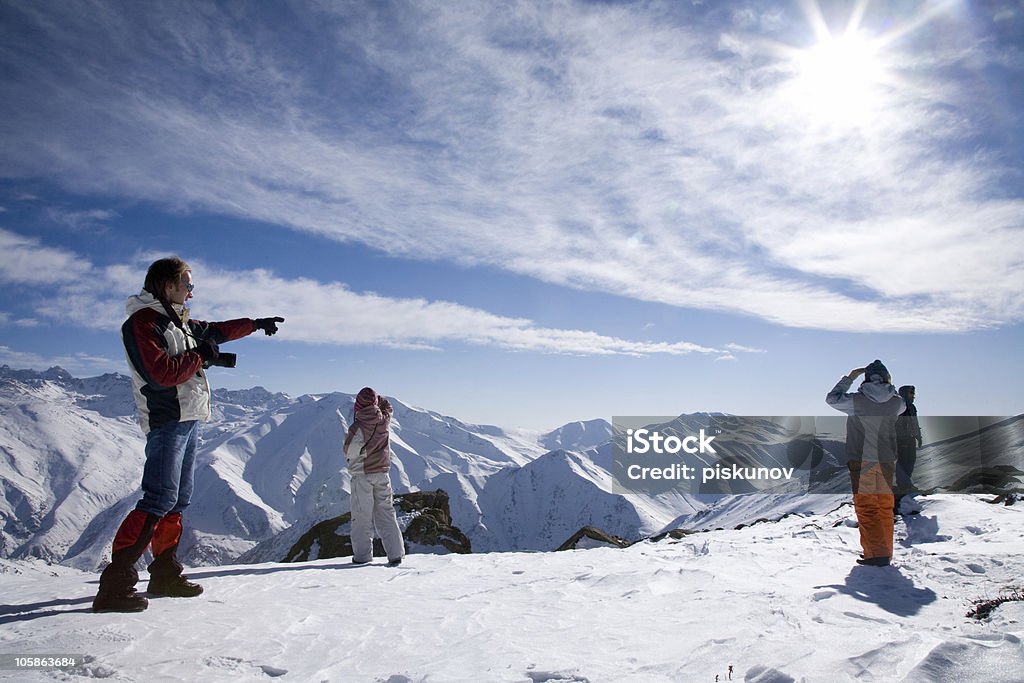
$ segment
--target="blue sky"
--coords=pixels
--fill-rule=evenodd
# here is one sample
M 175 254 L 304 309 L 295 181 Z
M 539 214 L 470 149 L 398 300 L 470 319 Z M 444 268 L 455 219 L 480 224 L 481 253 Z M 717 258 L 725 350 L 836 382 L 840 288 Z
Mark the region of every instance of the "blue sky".
M 151 260 L 174 253 L 192 263 L 196 285 L 191 315 L 206 320 L 277 315 L 288 318 L 279 336 L 235 342 L 239 368 L 210 372 L 214 385 L 239 388 L 257 385 L 294 394 L 376 387 L 388 395 L 469 421 L 540 429 L 595 417 L 713 411 L 752 415 L 825 415 L 824 395 L 846 371 L 881 357 L 900 383 L 915 383 L 922 414 L 1010 415 L 1024 410 L 1021 355 L 1024 278 L 1024 6 L 1013 0 L 982 2 L 354 2 L 0 2 L 0 363 L 41 369 L 57 363 L 79 376 L 126 370 L 117 333 L 126 296 L 137 292 Z

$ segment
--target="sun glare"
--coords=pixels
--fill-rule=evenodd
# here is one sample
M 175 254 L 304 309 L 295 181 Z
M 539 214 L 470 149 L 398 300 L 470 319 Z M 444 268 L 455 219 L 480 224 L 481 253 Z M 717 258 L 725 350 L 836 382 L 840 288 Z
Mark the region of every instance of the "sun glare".
M 880 103 L 881 85 L 884 75 L 875 46 L 856 33 L 837 37 L 827 36 L 815 46 L 800 53 L 796 58 L 797 69 L 791 93 L 797 104 L 815 119 L 824 123 L 854 125 L 864 125 L 870 122 Z

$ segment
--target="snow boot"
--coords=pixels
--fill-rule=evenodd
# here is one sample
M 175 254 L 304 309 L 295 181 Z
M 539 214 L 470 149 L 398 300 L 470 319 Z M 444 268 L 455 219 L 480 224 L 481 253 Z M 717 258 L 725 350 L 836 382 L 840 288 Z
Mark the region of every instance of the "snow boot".
M 396 558 L 398 559 L 391 560 L 387 562 L 387 566 L 390 567 L 397 567 L 401 565 L 402 563 L 402 558 Z
M 137 612 L 145 610 L 148 606 L 148 600 L 136 593 L 135 586 L 139 578 L 135 565 L 151 542 L 158 519 L 156 516 L 139 510 L 133 510 L 121 524 L 114 538 L 111 563 L 105 568 L 100 577 L 98 593 L 93 602 L 92 608 L 94 612 Z
M 150 595 L 170 597 L 194 597 L 202 594 L 204 589 L 201 585 L 190 581 L 182 574 L 184 567 L 175 556 L 176 546 L 157 556 L 148 567 L 150 575 L 147 591 Z
M 202 586 L 186 579 L 182 574 L 184 567 L 176 558 L 176 552 L 182 532 L 182 514 L 178 512 L 168 514 L 159 521 L 154 532 L 153 547 L 154 561 L 149 565 L 150 579 L 147 590 L 150 595 L 172 597 L 195 597 L 203 592 Z
M 178 597 L 195 597 L 203 593 L 203 586 L 190 581 L 182 574 L 184 567 L 176 558 L 176 544 L 158 555 L 148 567 L 150 575 L 147 591 L 151 596 Z
M 97 612 L 141 612 L 148 608 L 148 600 L 137 593 L 134 587 L 139 578 L 138 573 L 134 566 L 134 561 L 129 561 L 122 550 L 120 557 L 116 553 L 111 563 L 104 570 L 100 578 L 100 587 L 92 605 L 92 611 Z
M 862 558 L 857 560 L 857 563 L 861 565 L 881 567 L 890 566 L 890 557 L 874 557 L 872 558 Z

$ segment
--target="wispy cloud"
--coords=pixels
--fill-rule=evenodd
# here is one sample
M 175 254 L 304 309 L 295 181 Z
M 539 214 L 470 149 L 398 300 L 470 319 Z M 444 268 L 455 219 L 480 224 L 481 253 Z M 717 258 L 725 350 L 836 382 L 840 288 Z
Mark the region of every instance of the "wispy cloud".
M 50 221 L 76 232 L 92 232 L 103 231 L 108 222 L 118 217 L 117 213 L 113 211 L 100 209 L 82 210 L 74 210 L 52 207 L 46 210 L 46 215 Z
M 64 249 L 43 246 L 37 239 L 25 237 L 7 230 L 0 228 L 0 283 L 15 283 L 37 285 L 53 284 L 74 281 L 90 270 L 91 266 L 88 260 Z
M 664 343 L 633 341 L 582 330 L 546 328 L 526 319 L 505 317 L 446 301 L 387 297 L 372 293 L 355 293 L 342 283 L 322 283 L 306 279 L 282 279 L 266 271 L 232 272 L 210 269 L 201 264 L 193 264 L 197 279 L 203 288 L 203 312 L 214 319 L 223 319 L 251 307 L 251 291 L 274 291 L 274 307 L 287 312 L 288 338 L 307 342 L 352 345 L 384 345 L 402 348 L 425 348 L 462 343 L 522 351 L 593 355 L 624 354 L 628 355 L 714 353 L 716 349 L 688 342 Z M 246 315 L 271 315 L 273 311 L 256 311 Z
M 0 83 L 0 130 L 11 175 L 52 177 L 75 191 L 105 193 L 252 218 L 405 256 L 491 265 L 559 284 L 681 306 L 736 312 L 791 326 L 837 330 L 946 331 L 970 329 L 1022 320 L 1024 202 L 1017 195 L 990 191 L 1005 182 L 1014 161 L 978 150 L 985 122 L 950 74 L 969 55 L 975 66 L 1001 58 L 981 39 L 944 48 L 901 39 L 885 47 L 898 83 L 888 87 L 865 125 L 844 129 L 810 121 L 788 92 L 794 68 L 772 44 L 806 20 L 791 8 L 721 15 L 712 11 L 586 4 L 330 6 L 314 3 L 297 9 L 287 31 L 277 31 L 255 5 L 245 17 L 164 7 L 158 12 L 68 3 L 7 9 L 21 16 L 4 31 L 0 55 L 19 77 Z M 537 329 L 532 324 L 459 309 L 456 316 L 482 326 L 488 344 L 646 353 L 624 342 Z M 385 299 L 295 281 L 294 290 L 328 288 L 342 302 L 404 312 L 428 331 L 411 342 L 431 344 L 454 333 L 432 321 L 440 303 Z M 370 327 L 372 339 L 406 343 L 410 334 Z M 1016 109 L 996 92 L 984 106 L 1011 116 Z M 296 327 L 324 332 L 323 326 L 300 320 Z
M 191 261 L 199 298 L 193 306 L 195 316 L 210 320 L 281 315 L 287 318 L 285 339 L 313 344 L 356 345 L 378 345 L 407 350 L 437 350 L 460 343 L 516 351 L 586 355 L 719 354 L 719 349 L 684 341 L 665 342 L 629 340 L 584 330 L 543 327 L 528 319 L 506 317 L 447 301 L 388 297 L 369 292 L 354 292 L 345 283 L 325 283 L 307 279 L 285 279 L 265 270 L 242 271 L 221 269 L 198 261 Z M 123 322 L 125 292 L 138 292 L 150 258 L 146 255 L 141 262 L 92 269 L 83 277 L 56 288 L 50 296 L 42 295 L 36 310 L 39 318 L 72 323 L 92 329 L 116 329 Z M 252 301 L 252 291 L 274 291 L 273 310 L 265 310 Z M 35 284 L 31 279 L 22 279 L 19 284 Z
M 730 343 L 723 346 L 724 350 L 740 353 L 766 353 L 765 349 L 754 348 L 732 343 Z

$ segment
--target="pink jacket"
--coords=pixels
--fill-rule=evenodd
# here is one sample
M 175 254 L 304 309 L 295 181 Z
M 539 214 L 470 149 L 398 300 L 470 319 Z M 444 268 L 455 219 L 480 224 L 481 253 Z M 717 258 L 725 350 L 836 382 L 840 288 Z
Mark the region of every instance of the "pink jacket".
M 389 431 L 393 408 L 383 396 L 372 395 L 372 403 L 366 403 L 365 389 L 359 393 L 353 412 L 353 421 L 347 433 L 343 448 L 347 459 L 350 472 L 356 474 L 388 473 L 390 469 L 390 438 Z

